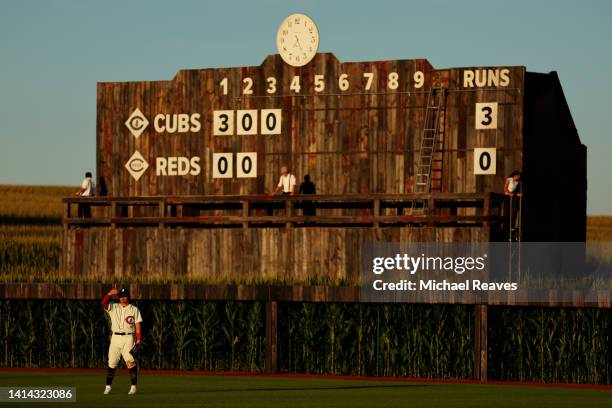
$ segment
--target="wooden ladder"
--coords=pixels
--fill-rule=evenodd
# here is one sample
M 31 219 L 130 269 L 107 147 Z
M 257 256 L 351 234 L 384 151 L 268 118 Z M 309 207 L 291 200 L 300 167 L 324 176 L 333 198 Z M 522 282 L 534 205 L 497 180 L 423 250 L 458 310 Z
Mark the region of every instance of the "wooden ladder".
M 444 131 L 440 124 L 445 104 L 447 88 L 433 87 L 428 94 L 424 124 L 422 132 L 419 155 L 414 182 L 413 193 L 428 193 L 432 191 L 441 191 L 442 177 L 442 156 L 437 151 L 442 149 L 444 140 Z M 427 210 L 427 200 L 421 198 L 412 200 L 410 215 L 425 214 Z M 433 169 L 434 164 L 438 167 Z M 431 174 L 435 171 L 436 174 Z

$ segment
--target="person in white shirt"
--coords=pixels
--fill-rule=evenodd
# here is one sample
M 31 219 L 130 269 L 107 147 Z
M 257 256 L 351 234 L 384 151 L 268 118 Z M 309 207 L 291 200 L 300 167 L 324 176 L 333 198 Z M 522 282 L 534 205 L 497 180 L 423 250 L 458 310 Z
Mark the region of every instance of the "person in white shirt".
M 504 194 L 511 196 L 515 194 L 521 196 L 522 194 L 520 190 L 521 173 L 517 170 L 514 170 L 505 181 L 504 190 Z
M 281 166 L 281 175 L 276 189 L 273 194 L 277 194 L 281 191 L 283 195 L 295 195 L 296 185 L 296 179 L 294 175 L 290 173 L 287 166 Z
M 85 197 L 90 197 L 94 195 L 94 184 L 92 180 L 92 176 L 91 172 L 86 172 L 84 180 L 82 182 L 80 190 L 75 193 L 75 195 Z M 78 218 L 91 218 L 91 208 L 89 204 L 78 204 Z
M 506 178 L 504 186 L 504 193 L 507 197 L 507 201 L 509 222 L 510 229 L 513 231 L 517 229 L 520 224 L 519 216 L 520 217 L 519 211 L 521 203 L 520 202 L 522 197 L 521 184 L 521 171 L 515 170 Z
M 108 364 L 106 378 L 106 386 L 103 394 L 110 394 L 113 380 L 117 366 L 122 356 L 125 361 L 129 372 L 131 383 L 131 387 L 128 393 L 130 395 L 136 394 L 137 378 L 137 372 L 136 363 L 132 352 L 135 344 L 140 345 L 142 340 L 141 329 L 142 318 L 139 309 L 129 302 L 130 297 L 128 289 L 123 288 L 120 290 L 113 288 L 104 297 L 101 302 L 105 312 L 109 315 L 111 322 L 112 335 L 108 355 Z M 110 303 L 110 298 L 117 295 L 119 299 L 119 303 Z

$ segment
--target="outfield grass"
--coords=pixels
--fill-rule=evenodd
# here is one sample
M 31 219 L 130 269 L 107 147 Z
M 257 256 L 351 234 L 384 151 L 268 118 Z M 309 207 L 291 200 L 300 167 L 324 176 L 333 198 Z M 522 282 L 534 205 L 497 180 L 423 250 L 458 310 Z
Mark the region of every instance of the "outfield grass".
M 102 371 L 97 374 L 58 373 L 48 372 L 0 372 L 0 386 L 75 386 L 77 390 L 77 404 L 44 403 L 44 407 L 61 406 L 96 407 L 123 406 L 136 407 L 260 407 L 264 408 L 283 407 L 349 407 L 353 408 L 366 407 L 454 407 L 509 407 L 513 408 L 522 407 L 587 407 L 592 408 L 612 406 L 612 391 L 578 388 L 562 388 L 502 385 L 359 381 L 336 379 L 299 378 L 240 377 L 193 375 L 163 375 L 159 374 L 139 375 L 139 393 L 135 396 L 128 396 L 129 382 L 127 375 L 120 375 L 115 378 L 112 395 L 103 395 L 104 379 Z M 18 404 L 25 407 L 32 404 Z

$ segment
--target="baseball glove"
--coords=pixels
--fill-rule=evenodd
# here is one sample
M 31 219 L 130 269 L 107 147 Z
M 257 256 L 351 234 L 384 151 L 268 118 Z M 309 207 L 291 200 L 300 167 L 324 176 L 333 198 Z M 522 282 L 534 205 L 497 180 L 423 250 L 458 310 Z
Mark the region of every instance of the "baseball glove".
M 139 355 L 142 351 L 142 343 L 140 342 L 136 342 L 133 346 L 130 351 L 130 354 L 135 357 Z

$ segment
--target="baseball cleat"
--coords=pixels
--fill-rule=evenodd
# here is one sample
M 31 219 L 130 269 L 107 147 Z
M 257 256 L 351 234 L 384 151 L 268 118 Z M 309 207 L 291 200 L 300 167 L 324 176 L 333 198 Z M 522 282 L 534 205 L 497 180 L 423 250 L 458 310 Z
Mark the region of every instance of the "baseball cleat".
M 111 386 L 107 385 L 105 388 L 104 393 L 105 395 L 110 394 L 111 390 Z
M 137 390 L 135 385 L 132 385 L 128 393 L 128 395 L 132 395 L 136 394 L 136 392 Z

